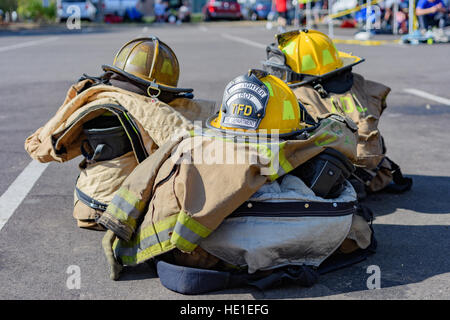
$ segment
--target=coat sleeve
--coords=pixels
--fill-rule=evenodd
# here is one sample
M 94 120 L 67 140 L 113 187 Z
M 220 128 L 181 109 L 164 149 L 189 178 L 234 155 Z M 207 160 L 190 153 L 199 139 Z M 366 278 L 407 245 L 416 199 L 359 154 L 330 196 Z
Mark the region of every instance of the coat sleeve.
M 139 225 L 139 223 L 146 214 L 148 204 L 152 195 L 153 185 L 160 167 L 170 156 L 174 147 L 180 142 L 178 141 L 170 141 L 164 145 L 149 157 L 137 166 L 133 171 L 126 179 L 111 201 L 106 210 L 97 222 L 112 231 L 122 240 L 129 241 Z
M 60 107 L 52 118 L 42 127 L 38 129 L 25 140 L 25 149 L 32 159 L 36 160 L 43 163 L 54 161 L 60 162 L 64 162 L 65 159 L 57 156 L 54 151 L 52 141 L 52 134 L 61 124 L 65 120 L 64 118 L 65 114 L 69 115 L 69 113 L 65 112 L 67 105 L 77 96 L 79 92 L 90 80 L 84 80 L 72 85 L 68 91 L 64 102 Z

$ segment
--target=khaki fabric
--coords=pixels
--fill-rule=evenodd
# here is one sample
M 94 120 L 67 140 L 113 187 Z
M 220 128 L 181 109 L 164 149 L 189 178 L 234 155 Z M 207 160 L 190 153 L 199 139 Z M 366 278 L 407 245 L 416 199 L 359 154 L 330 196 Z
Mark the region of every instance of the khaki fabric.
M 86 205 L 80 201 L 75 201 L 73 213 L 73 217 L 77 220 L 77 226 L 81 228 L 103 231 L 106 229 L 100 225 L 96 222 L 103 212 L 99 210 L 94 209 Z M 76 199 L 76 194 L 74 194 L 74 198 Z
M 197 268 L 210 269 L 217 265 L 220 261 L 220 259 L 202 249 L 201 247 L 197 247 L 191 252 L 183 252 L 179 250 L 173 250 L 173 255 L 175 264 L 183 266 Z
M 143 96 L 132 92 L 108 85 L 97 85 L 77 94 L 90 80 L 84 80 L 72 86 L 69 90 L 63 104 L 49 121 L 25 140 L 25 148 L 32 158 L 41 162 L 48 162 L 53 161 L 64 162 L 72 159 L 80 154 L 80 146 L 82 138 L 81 127 L 83 123 L 101 114 L 104 110 L 94 111 L 96 107 L 110 104 L 123 106 L 127 110 L 142 129 L 141 134 L 148 152 L 152 152 L 157 148 L 153 145 L 160 146 L 173 134 L 180 130 L 193 130 L 193 120 L 206 120 L 206 114 L 213 108 L 214 102 L 202 100 L 192 100 L 181 98 L 174 100 L 174 108 L 156 99 Z M 68 135 L 64 135 L 71 123 L 89 110 L 93 112 L 74 125 Z M 56 154 L 55 149 L 66 148 L 66 153 Z M 55 138 L 60 140 L 55 146 L 51 141 Z M 176 107 L 180 107 L 183 112 L 177 112 Z M 183 115 L 191 117 L 190 119 Z
M 102 161 L 91 164 L 87 164 L 84 159 L 80 164 L 80 174 L 77 180 L 76 187 L 85 194 L 98 201 L 105 204 L 109 204 L 115 193 L 119 188 L 125 179 L 133 170 L 137 166 L 137 162 L 132 151 L 126 154 L 112 160 Z M 73 214 L 74 218 L 78 220 L 78 226 L 86 228 L 97 228 L 95 220 L 99 218 L 103 212 L 92 208 L 83 203 L 77 196 L 75 191 L 74 200 L 74 210 Z
M 208 131 L 184 139 L 179 143 L 164 146 L 139 165 L 125 181 L 98 222 L 117 234 L 120 240 L 116 241 L 114 249 L 117 257 L 125 264 L 135 264 L 176 248 L 184 252 L 191 252 L 196 249 L 198 240 L 206 237 L 220 225 L 222 221 L 255 193 L 265 183 L 276 179 L 320 153 L 327 147 L 336 149 L 354 161 L 356 160 L 356 134 L 348 125 L 344 118 L 337 115 L 328 115 L 306 140 L 290 140 L 270 143 L 246 142 L 215 136 Z M 218 163 L 206 155 L 213 155 L 220 159 L 219 154 L 233 155 L 235 162 Z M 241 162 L 236 160 L 241 156 Z M 255 162 L 250 159 L 260 159 Z
M 216 107 L 216 103 L 212 101 L 196 99 L 177 98 L 169 103 L 169 105 L 183 115 L 184 117 L 193 121 L 201 121 L 202 126 L 204 126 L 207 120 L 215 111 Z
M 193 130 L 193 120 L 205 120 L 210 110 L 214 108 L 214 103 L 209 101 L 180 98 L 173 101 L 173 107 L 158 100 L 151 98 L 120 88 L 108 85 L 96 85 L 84 90 L 91 80 L 84 80 L 73 85 L 68 91 L 64 102 L 51 119 L 25 140 L 25 148 L 32 158 L 41 162 L 47 162 L 51 161 L 64 162 L 73 159 L 81 154 L 80 146 L 85 137 L 82 124 L 108 111 L 107 106 L 120 106 L 128 112 L 138 129 L 142 142 L 147 154 L 151 154 L 180 131 Z M 80 173 L 76 187 L 90 197 L 107 205 L 124 180 L 139 163 L 135 153 L 131 152 L 114 159 L 88 164 L 84 159 L 80 165 Z M 103 213 L 86 205 L 75 194 L 73 215 L 78 221 L 79 227 L 98 229 L 99 227 L 94 221 Z M 56 152 L 62 149 L 64 152 Z
M 349 233 L 339 249 L 340 252 L 347 254 L 352 252 L 358 249 L 366 249 L 371 243 L 372 231 L 367 221 L 362 217 L 358 215 L 353 215 L 351 227 Z
M 377 168 L 384 159 L 385 149 L 381 134 L 378 128 L 380 117 L 386 107 L 386 98 L 391 89 L 382 84 L 364 79 L 361 75 L 353 73 L 354 82 L 353 86 L 349 91 L 342 94 L 329 93 L 328 97 L 322 98 L 316 90 L 308 85 L 297 88 L 293 90 L 298 100 L 302 103 L 313 118 L 317 119 L 320 115 L 328 113 L 336 113 L 348 117 L 354 121 L 358 127 L 358 133 L 357 160 L 354 164 L 369 170 L 373 170 Z M 378 191 L 387 185 L 392 179 L 385 170 L 380 172 L 369 187 L 373 191 Z

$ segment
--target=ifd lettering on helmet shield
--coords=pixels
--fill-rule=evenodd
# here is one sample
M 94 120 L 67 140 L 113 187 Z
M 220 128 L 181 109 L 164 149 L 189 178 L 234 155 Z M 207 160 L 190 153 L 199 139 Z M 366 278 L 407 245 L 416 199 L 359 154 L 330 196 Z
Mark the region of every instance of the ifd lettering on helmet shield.
M 225 127 L 236 128 L 250 130 L 257 130 L 259 125 L 265 114 L 265 110 L 269 99 L 269 91 L 267 88 L 254 74 L 249 75 L 244 75 L 235 79 L 227 85 L 222 103 L 223 116 L 221 120 L 221 125 Z

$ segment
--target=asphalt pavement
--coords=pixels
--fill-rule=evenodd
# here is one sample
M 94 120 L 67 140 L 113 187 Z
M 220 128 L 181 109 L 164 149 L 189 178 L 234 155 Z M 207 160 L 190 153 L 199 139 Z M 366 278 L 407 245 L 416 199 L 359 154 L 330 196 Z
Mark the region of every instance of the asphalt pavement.
M 193 87 L 197 98 L 220 101 L 225 87 L 230 80 L 252 68 L 261 68 L 261 62 L 265 57 L 265 46 L 273 41 L 276 29 L 269 30 L 262 24 L 208 23 L 176 26 L 88 27 L 76 32 L 64 30 L 42 30 L 0 34 L 0 205 L 2 212 L 12 211 L 0 233 L 0 299 L 291 299 L 450 299 L 450 293 L 450 89 L 450 44 L 409 46 L 390 43 L 374 46 L 337 44 L 338 49 L 363 57 L 367 60 L 353 70 L 368 78 L 388 85 L 392 90 L 387 99 L 387 108 L 380 121 L 380 129 L 386 141 L 389 157 L 401 166 L 403 173 L 415 179 L 412 190 L 402 195 L 380 194 L 370 196 L 366 203 L 375 212 L 374 231 L 379 244 L 377 253 L 357 265 L 321 276 L 319 283 L 310 288 L 289 285 L 266 291 L 245 287 L 195 296 L 186 296 L 172 292 L 162 286 L 154 271 L 145 264 L 127 270 L 118 282 L 110 281 L 108 266 L 101 247 L 102 232 L 79 229 L 72 216 L 74 183 L 78 173 L 78 158 L 67 163 L 52 163 L 47 166 L 30 167 L 31 160 L 24 148 L 25 139 L 50 119 L 64 100 L 67 90 L 82 74 L 100 75 L 102 64 L 112 63 L 116 51 L 127 41 L 140 36 L 156 35 L 174 49 L 181 65 L 180 87 Z M 368 266 L 377 265 L 381 273 L 381 288 L 373 290 L 367 288 Z M 80 289 L 70 286 L 70 273 L 74 266 L 81 272 Z M 337 36 L 349 37 L 349 31 L 334 30 Z

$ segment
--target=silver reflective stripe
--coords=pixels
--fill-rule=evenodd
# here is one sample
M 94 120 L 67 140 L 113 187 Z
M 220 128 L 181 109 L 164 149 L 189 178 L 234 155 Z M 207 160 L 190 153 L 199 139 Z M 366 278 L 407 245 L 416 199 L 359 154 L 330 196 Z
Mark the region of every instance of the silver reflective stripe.
M 277 173 L 276 173 L 278 177 L 280 177 L 286 174 L 287 173 L 282 167 L 279 162 L 278 164 L 279 168 L 278 169 Z
M 197 244 L 202 238 L 201 236 L 192 231 L 188 228 L 178 221 L 177 222 L 174 229 L 174 230 L 177 234 L 186 240 L 193 244 Z
M 348 234 L 352 223 L 352 214 L 334 217 L 241 217 L 225 219 L 217 229 L 209 236 L 200 242 L 199 246 L 211 254 L 231 264 L 242 267 L 248 266 L 248 272 L 252 273 L 258 270 L 266 270 L 281 267 L 287 265 L 301 265 L 318 266 L 338 248 Z
M 115 251 L 116 256 L 127 256 L 131 257 L 136 256 L 139 252 L 144 250 L 150 247 L 170 239 L 170 235 L 168 235 L 172 233 L 173 227 L 168 229 L 164 230 L 157 234 L 153 234 L 150 236 L 143 239 L 136 245 L 132 247 L 123 247 L 120 245 L 121 241 L 120 241 L 118 246 Z
M 129 203 L 118 194 L 116 194 L 113 198 L 111 202 L 113 204 L 120 209 L 130 217 L 134 219 L 138 219 L 141 213 L 137 208 Z

